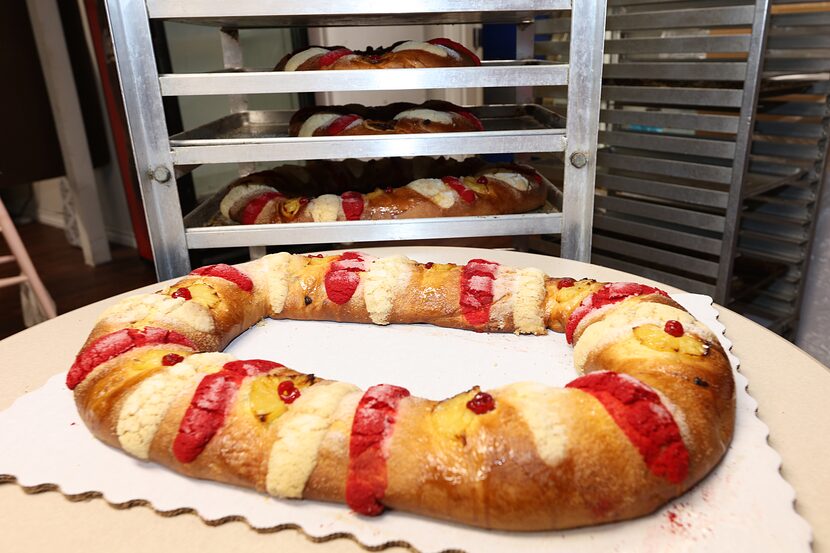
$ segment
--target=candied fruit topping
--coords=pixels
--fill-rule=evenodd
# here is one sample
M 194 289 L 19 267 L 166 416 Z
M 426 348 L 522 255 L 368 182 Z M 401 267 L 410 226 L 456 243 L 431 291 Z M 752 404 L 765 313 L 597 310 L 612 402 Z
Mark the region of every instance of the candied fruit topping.
M 360 277 L 359 273 L 366 271 L 367 265 L 366 261 L 358 252 L 346 252 L 331 264 L 324 278 L 324 285 L 329 300 L 339 305 L 347 303 L 353 296 L 360 282 Z
M 463 185 L 460 179 L 456 177 L 448 177 L 450 176 L 441 178 L 443 182 L 458 194 L 461 199 L 466 203 L 473 203 L 477 198 L 475 192 Z
M 566 340 L 568 344 L 572 344 L 575 331 L 580 323 L 588 314 L 605 306 L 620 302 L 629 297 L 656 294 L 668 297 L 667 293 L 659 289 L 640 284 L 627 282 L 618 282 L 616 283 L 608 283 L 598 290 L 584 299 L 578 308 L 573 311 L 566 324 Z
M 350 192 L 346 192 L 341 195 L 342 202 L 342 206 L 346 219 L 350 221 L 359 220 L 364 210 L 364 199 L 361 193 L 351 191 Z
M 370 387 L 364 394 L 359 402 L 354 415 L 349 445 L 349 459 L 345 493 L 346 502 L 352 510 L 362 515 L 375 516 L 381 513 L 384 507 L 381 501 L 384 497 L 387 485 L 387 460 L 388 444 L 393 435 L 398 406 L 401 400 L 410 395 L 409 391 L 401 387 L 385 384 Z
M 557 289 L 567 288 L 572 287 L 575 285 L 575 279 L 571 278 L 564 278 L 560 280 L 559 280 L 557 284 Z
M 495 401 L 492 395 L 485 392 L 478 392 L 473 398 L 466 403 L 468 409 L 476 414 L 480 415 L 486 413 L 495 409 Z
M 362 119 L 361 117 L 355 114 L 349 114 L 341 116 L 335 120 L 324 129 L 324 133 L 329 136 L 333 136 L 342 132 L 348 128 L 354 123 Z
M 291 380 L 287 380 L 279 383 L 278 388 L 278 393 L 282 401 L 287 404 L 290 404 L 300 397 L 301 393 Z
M 434 262 L 428 262 L 424 265 L 425 269 L 430 269 L 434 266 Z
M 185 287 L 178 289 L 171 294 L 171 298 L 182 298 L 185 300 L 192 300 L 192 295 L 189 289 Z
M 172 366 L 177 364 L 183 361 L 184 357 L 178 354 L 173 353 L 165 354 L 162 360 L 162 366 Z
M 675 320 L 670 320 L 665 323 L 664 330 L 667 334 L 676 337 L 682 337 L 685 331 L 683 325 L 679 321 Z
M 476 183 L 481 184 L 487 184 L 488 182 L 488 178 L 485 176 L 480 176 L 476 181 Z
M 473 259 L 467 263 L 462 270 L 460 286 L 461 290 L 460 299 L 460 305 L 462 313 L 466 322 L 475 326 L 482 326 L 490 320 L 490 313 L 494 298 L 493 288 L 499 264 L 481 259 Z
M 253 282 L 249 277 L 234 267 L 226 264 L 216 264 L 198 268 L 192 271 L 191 274 L 202 276 L 208 276 L 225 279 L 235 284 L 244 291 L 249 292 L 253 291 Z
M 650 471 L 674 484 L 679 484 L 685 480 L 689 472 L 690 457 L 677 424 L 672 415 L 655 391 L 640 381 L 628 376 L 609 371 L 599 371 L 577 378 L 565 387 L 580 389 L 596 398 L 640 453 Z

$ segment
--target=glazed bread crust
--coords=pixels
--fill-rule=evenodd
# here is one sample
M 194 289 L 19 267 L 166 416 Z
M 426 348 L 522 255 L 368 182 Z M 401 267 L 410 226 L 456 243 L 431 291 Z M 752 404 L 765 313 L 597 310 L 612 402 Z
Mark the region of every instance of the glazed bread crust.
M 243 224 L 294 223 L 360 220 L 379 220 L 490 215 L 527 212 L 544 207 L 548 191 L 541 176 L 530 167 L 514 164 L 485 166 L 474 171 L 475 164 L 446 165 L 446 172 L 442 174 L 443 164 L 439 164 L 433 172 L 439 177 L 415 178 L 402 184 L 394 178 L 396 167 L 391 167 L 385 178 L 368 180 L 375 185 L 367 189 L 348 180 L 340 188 L 329 187 L 326 193 L 315 195 L 319 190 L 312 186 L 304 189 L 298 196 L 299 185 L 291 184 L 283 187 L 281 181 L 266 173 L 250 175 L 230 185 L 221 204 L 222 214 L 231 220 Z
M 474 132 L 484 130 L 481 122 L 467 109 L 445 101 L 431 100 L 420 104 L 399 102 L 383 106 L 368 107 L 360 104 L 351 104 L 340 106 L 314 106 L 300 109 L 291 118 L 289 124 L 289 136 L 343 136 L 466 132 Z M 321 122 L 311 127 L 305 124 L 314 116 Z M 341 117 L 345 117 L 343 125 L 330 125 Z
M 353 51 L 341 46 L 328 47 L 310 46 L 286 55 L 279 61 L 274 69 L 278 71 L 348 70 L 363 69 L 396 69 L 419 68 L 458 67 L 476 66 L 482 64 L 477 56 L 462 46 L 443 39 L 436 39 L 444 43 L 446 47 L 437 46 L 429 42 L 412 44 L 413 48 L 395 51 L 405 43 L 414 41 L 400 41 L 388 47 L 371 48 L 361 51 Z
M 67 377 L 82 417 L 93 434 L 106 443 L 189 476 L 248 487 L 280 497 L 345 502 L 359 513 L 376 514 L 386 507 L 485 528 L 522 531 L 562 529 L 627 519 L 650 513 L 700 481 L 722 458 L 731 440 L 735 414 L 735 387 L 728 358 L 712 332 L 661 292 L 644 286 L 549 277 L 534 269 L 505 267 L 480 259 L 465 265 L 418 263 L 402 257 L 378 258 L 352 252 L 328 257 L 278 254 L 234 267 L 220 265 L 203 268 L 154 295 L 164 299 L 126 300 L 101 316 Z M 562 389 L 522 381 L 485 392 L 476 387 L 439 402 L 410 396 L 401 388 L 382 384 L 364 392 L 350 385 L 299 373 L 267 360 L 241 361 L 217 352 L 247 328 L 264 317 L 373 323 L 424 323 L 476 331 L 542 334 L 547 329 L 571 329 L 577 370 L 582 375 Z M 213 331 L 205 332 L 205 322 L 174 317 L 183 304 L 201 306 L 213 322 Z

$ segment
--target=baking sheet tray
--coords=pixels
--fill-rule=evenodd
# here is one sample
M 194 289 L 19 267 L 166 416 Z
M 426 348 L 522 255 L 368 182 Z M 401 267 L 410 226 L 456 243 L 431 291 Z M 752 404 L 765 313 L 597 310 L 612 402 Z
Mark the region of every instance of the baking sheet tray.
M 111 503 L 124 505 L 141 499 L 161 513 L 191 508 L 207 521 L 216 522 L 243 517 L 256 530 L 298 525 L 309 536 L 320 538 L 349 535 L 365 547 L 380 548 L 391 542 L 425 552 L 452 550 L 487 553 L 559 551 L 750 552 L 810 551 L 810 526 L 793 510 L 794 492 L 779 474 L 780 457 L 767 443 L 768 428 L 755 416 L 756 402 L 746 393 L 747 380 L 736 371 L 737 409 L 735 436 L 724 460 L 700 485 L 651 515 L 634 520 L 577 530 L 527 533 L 483 531 L 399 512 L 388 512 L 377 518 L 357 517 L 344 506 L 304 501 L 283 501 L 225 485 L 186 478 L 164 468 L 136 460 L 92 438 L 78 416 L 62 375 L 57 375 L 42 388 L 19 399 L 0 416 L 0 474 L 14 475 L 21 486 L 58 485 L 64 494 L 100 493 Z M 348 380 L 364 387 L 384 381 L 409 387 L 413 394 L 435 398 L 446 397 L 477 383 L 487 388 L 519 380 L 535 380 L 558 386 L 573 379 L 572 352 L 560 334 L 537 337 L 481 334 L 421 325 L 378 326 L 300 321 L 265 321 L 233 342 L 227 350 L 237 356 L 276 359 L 300 371 L 313 372 L 321 377 Z M 673 297 L 719 334 L 726 350 L 730 348 L 709 297 L 679 293 Z M 421 261 L 456 261 L 425 250 L 412 256 Z M 353 349 L 355 341 L 374 346 Z M 320 347 L 319 336 L 326 335 L 326 347 Z M 345 350 L 363 354 L 342 355 Z
M 282 139 L 302 142 L 304 138 L 288 136 L 288 124 L 295 110 L 250 110 L 229 115 L 200 127 L 174 135 L 170 139 L 171 147 L 219 145 L 260 144 Z M 497 133 L 507 131 L 537 131 L 545 133 L 557 128 L 564 132 L 565 122 L 563 117 L 544 107 L 532 104 L 520 105 L 489 105 L 469 108 L 482 122 L 486 133 Z M 430 133 L 445 135 L 451 133 Z M 422 135 L 429 136 L 430 132 Z M 482 132 L 475 135 L 482 136 Z M 347 139 L 353 137 L 341 137 Z

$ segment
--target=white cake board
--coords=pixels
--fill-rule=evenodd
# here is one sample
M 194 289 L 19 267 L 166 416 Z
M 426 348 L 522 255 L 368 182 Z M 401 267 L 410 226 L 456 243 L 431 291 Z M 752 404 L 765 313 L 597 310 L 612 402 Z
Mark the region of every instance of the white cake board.
M 737 413 L 734 439 L 723 461 L 701 484 L 652 515 L 629 521 L 569 531 L 522 533 L 485 531 L 398 512 L 388 512 L 374 519 L 355 515 L 342 505 L 272 499 L 249 490 L 183 477 L 163 467 L 139 461 L 92 438 L 78 416 L 71 393 L 64 385 L 65 374 L 55 376 L 42 388 L 22 397 L 0 415 L 0 475 L 13 475 L 24 488 L 52 484 L 68 495 L 99 493 L 113 505 L 144 501 L 160 512 L 192 510 L 207 521 L 244 517 L 253 528 L 300 527 L 307 535 L 317 538 L 346 533 L 369 548 L 401 542 L 426 553 L 453 550 L 487 553 L 555 551 L 562 553 L 584 551 L 760 552 L 810 551 L 810 526 L 793 510 L 794 490 L 779 474 L 780 457 L 767 443 L 768 428 L 755 416 L 756 403 L 746 392 L 747 380 L 736 371 Z M 479 384 L 484 390 L 519 380 L 531 380 L 561 386 L 575 378 L 571 349 L 557 333 L 539 337 L 471 333 L 422 325 L 380 327 L 354 324 L 267 320 L 235 340 L 226 351 L 242 358 L 270 358 L 294 369 L 327 378 L 350 381 L 363 388 L 384 382 L 405 386 L 415 395 L 439 400 Z M 730 348 L 709 297 L 687 294 L 672 296 L 718 334 L 727 352 Z M 731 355 L 734 368 L 739 361 Z

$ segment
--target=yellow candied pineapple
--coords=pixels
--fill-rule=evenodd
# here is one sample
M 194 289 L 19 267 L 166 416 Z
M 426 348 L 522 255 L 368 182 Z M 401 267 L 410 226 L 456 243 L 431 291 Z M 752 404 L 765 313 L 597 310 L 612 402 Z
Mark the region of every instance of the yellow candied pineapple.
M 298 375 L 290 376 L 264 375 L 255 378 L 251 385 L 249 399 L 252 412 L 256 418 L 265 423 L 269 424 L 284 414 L 287 410 L 288 406 L 300 396 L 303 390 L 313 384 L 315 378 L 311 375 Z
M 128 390 L 138 382 L 154 374 L 164 367 L 177 364 L 194 352 L 181 348 L 172 348 L 154 347 L 147 349 L 135 349 L 121 355 L 119 359 L 117 378 L 103 378 L 94 383 L 88 396 L 91 400 L 89 407 L 95 410 L 101 409 L 106 410 L 110 408 L 105 406 L 119 397 L 122 390 Z
M 431 417 L 436 434 L 449 438 L 455 438 L 465 443 L 467 433 L 471 426 L 476 425 L 480 415 L 493 410 L 495 406 L 495 402 L 489 394 L 479 392 L 481 388 L 477 386 L 472 389 L 440 402 L 434 406 Z
M 636 327 L 633 331 L 636 338 L 645 346 L 657 351 L 666 352 L 674 352 L 688 355 L 699 356 L 703 356 L 708 355 L 710 346 L 707 342 L 692 334 L 685 332 L 678 336 L 669 334 L 665 329 L 653 324 L 646 324 Z
M 287 200 L 280 205 L 280 212 L 283 218 L 290 220 L 294 219 L 302 206 L 306 203 L 309 203 L 307 198 L 296 197 L 298 198 L 292 198 Z
M 576 299 L 580 300 L 587 296 L 592 291 L 598 287 L 596 281 L 589 279 L 581 280 L 565 279 L 561 279 L 561 282 L 571 284 L 570 286 L 559 286 L 556 293 L 556 301 L 559 303 L 568 303 Z
M 491 191 L 490 186 L 486 177 L 480 177 L 478 178 L 467 176 L 462 179 L 464 185 L 480 195 L 489 195 Z
M 181 297 L 186 300 L 193 301 L 208 308 L 214 308 L 221 300 L 215 289 L 210 285 L 203 281 L 196 281 L 187 284 L 186 286 L 178 286 L 169 288 L 166 292 L 173 298 Z
M 374 190 L 365 195 L 365 202 L 368 203 L 373 200 L 387 193 L 384 189 L 376 188 Z

